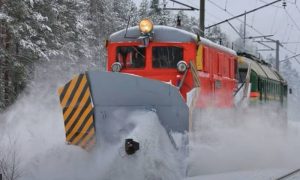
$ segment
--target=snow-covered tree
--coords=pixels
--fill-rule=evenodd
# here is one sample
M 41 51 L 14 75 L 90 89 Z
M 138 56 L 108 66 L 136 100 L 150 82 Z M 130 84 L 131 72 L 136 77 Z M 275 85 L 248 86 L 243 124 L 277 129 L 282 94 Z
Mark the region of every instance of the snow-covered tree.
M 139 7 L 138 14 L 141 19 L 146 18 L 150 17 L 149 16 L 149 12 L 150 14 L 149 10 L 149 6 L 150 8 L 148 0 L 142 0 L 142 2 L 141 2 Z
M 137 8 L 135 4 L 132 0 L 114 0 L 113 3 L 113 13 L 114 19 L 115 19 L 113 23 L 114 23 L 115 29 L 119 30 L 125 28 L 128 22 L 128 21 L 130 17 L 130 25 L 136 25 L 138 21 L 138 12 Z
M 248 40 L 246 38 L 244 41 L 244 37 L 247 37 L 247 32 L 244 31 L 244 24 L 241 24 L 239 30 L 239 36 L 233 43 L 233 49 L 238 52 L 240 51 L 241 52 L 246 52 L 252 54 L 257 54 L 256 50 L 256 46 Z
M 293 68 L 292 63 L 291 64 L 290 60 L 289 60 L 282 62 L 280 65 L 280 71 L 286 80 L 288 81 L 289 87 L 291 87 L 294 91 L 296 95 L 300 95 L 300 80 L 299 82 L 300 76 L 297 70 Z M 286 57 L 287 59 L 287 56 Z
M 300 76 L 297 70 L 294 68 L 292 63 L 290 62 L 296 59 L 291 59 L 280 63 L 280 71 L 281 73 L 284 77 L 287 80 L 289 89 L 291 89 L 292 92 L 293 93 L 288 95 L 288 114 L 289 120 L 293 120 L 298 121 L 300 116 L 299 108 L 300 102 L 299 104 L 300 90 L 300 80 L 299 82 Z M 287 55 L 286 58 L 284 59 L 287 59 Z
M 206 31 L 205 36 L 206 37 L 212 41 L 219 44 L 229 47 L 230 45 L 230 41 L 226 34 L 222 32 L 220 27 L 219 26 L 215 26 L 211 28 Z
M 147 0 L 142 0 L 138 12 L 139 19 L 148 18 L 152 20 L 154 24 L 161 25 L 171 25 L 172 17 L 169 15 L 171 15 L 170 11 L 164 10 L 163 11 L 162 7 L 167 4 L 166 0 L 163 0 L 161 4 L 159 1 L 160 0 L 151 0 L 149 4 L 149 1 Z
M 179 12 L 174 15 L 173 16 L 172 21 L 171 19 L 171 24 L 172 26 L 187 30 L 187 31 L 191 31 L 191 28 L 194 26 L 198 26 L 198 21 L 197 23 L 196 18 L 192 17 L 190 17 L 183 11 L 177 11 Z M 178 26 L 177 20 L 180 19 L 180 26 Z
M 267 62 L 273 66 L 271 67 L 275 67 L 276 65 L 276 59 L 272 54 L 268 54 L 266 58 L 266 62 Z
M 24 89 L 33 76 L 35 63 L 42 63 L 45 61 L 53 61 L 61 63 L 67 63 L 76 66 L 81 63 L 90 64 L 94 65 L 97 61 L 98 66 L 104 67 L 106 59 L 106 49 L 104 43 L 110 34 L 121 29 L 125 28 L 130 17 L 130 26 L 134 26 L 143 18 L 149 18 L 156 24 L 176 26 L 176 17 L 169 11 L 165 11 L 162 7 L 168 2 L 165 0 L 143 0 L 138 9 L 133 0 L 78 0 L 74 1 L 66 0 L 47 1 L 43 0 L 0 0 L 0 48 L 0 109 L 10 104 L 16 99 L 18 94 Z M 192 25 L 195 21 L 183 14 L 183 27 L 189 30 Z

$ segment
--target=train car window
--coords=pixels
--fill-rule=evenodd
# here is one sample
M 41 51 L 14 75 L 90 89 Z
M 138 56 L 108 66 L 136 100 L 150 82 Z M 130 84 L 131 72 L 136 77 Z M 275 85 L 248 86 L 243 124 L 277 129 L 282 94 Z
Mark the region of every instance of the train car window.
M 183 60 L 183 48 L 179 47 L 171 46 L 165 47 L 167 46 L 158 46 L 152 48 L 152 66 L 155 68 L 177 68 L 177 63 L 181 60 Z
M 239 76 L 238 80 L 239 78 L 239 83 L 244 83 L 246 79 L 247 73 L 247 69 L 239 69 Z
M 145 66 L 145 54 L 146 50 L 144 47 L 132 46 L 118 46 L 116 50 L 116 62 L 120 62 L 122 64 L 123 68 L 144 68 Z

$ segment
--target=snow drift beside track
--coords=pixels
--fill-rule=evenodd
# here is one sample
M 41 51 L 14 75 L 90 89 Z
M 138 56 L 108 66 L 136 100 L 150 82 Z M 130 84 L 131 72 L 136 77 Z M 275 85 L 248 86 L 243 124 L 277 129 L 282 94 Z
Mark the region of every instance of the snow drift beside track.
M 256 108 L 239 109 L 234 111 L 228 110 L 222 110 L 210 109 L 204 112 L 198 117 L 194 128 L 197 131 L 192 135 L 190 156 L 188 172 L 190 176 L 194 176 L 214 174 L 221 174 L 231 172 L 256 171 L 277 169 L 292 170 L 296 169 L 300 167 L 300 160 L 299 156 L 300 148 L 300 127 L 289 122 L 288 127 L 280 127 L 275 123 L 279 121 L 277 113 L 271 105 L 268 106 L 259 106 Z M 262 115 L 267 112 L 270 113 L 267 118 Z

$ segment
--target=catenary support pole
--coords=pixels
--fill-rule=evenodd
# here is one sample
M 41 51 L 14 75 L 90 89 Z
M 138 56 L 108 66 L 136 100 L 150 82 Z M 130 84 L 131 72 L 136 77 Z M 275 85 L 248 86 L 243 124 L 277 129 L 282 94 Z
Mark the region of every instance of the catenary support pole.
M 246 18 L 246 12 L 245 10 L 244 21 L 244 31 L 243 44 L 245 50 L 246 48 L 246 25 L 247 27 Z
M 276 42 L 276 69 L 279 73 L 279 53 L 280 43 L 278 39 Z
M 204 34 L 205 28 L 205 0 L 200 0 L 200 14 L 199 12 L 200 16 L 199 18 L 200 22 L 199 24 L 200 26 L 200 36 L 204 37 L 205 33 Z

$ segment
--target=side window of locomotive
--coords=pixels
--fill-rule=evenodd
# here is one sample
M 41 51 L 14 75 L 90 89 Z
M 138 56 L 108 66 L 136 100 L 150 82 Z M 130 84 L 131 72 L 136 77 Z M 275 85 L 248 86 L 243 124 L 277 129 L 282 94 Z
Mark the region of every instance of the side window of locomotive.
M 146 50 L 144 47 L 132 46 L 118 46 L 116 50 L 116 62 L 120 62 L 122 64 L 123 68 L 144 68 L 145 66 L 145 54 Z
M 181 60 L 183 60 L 183 48 L 179 47 L 170 47 L 160 46 L 158 47 L 153 47 L 152 50 L 152 64 L 153 68 L 175 68 L 177 67 L 177 63 Z

